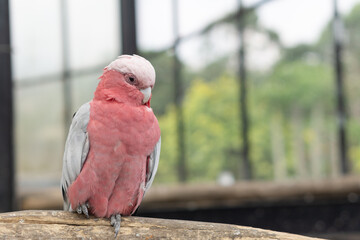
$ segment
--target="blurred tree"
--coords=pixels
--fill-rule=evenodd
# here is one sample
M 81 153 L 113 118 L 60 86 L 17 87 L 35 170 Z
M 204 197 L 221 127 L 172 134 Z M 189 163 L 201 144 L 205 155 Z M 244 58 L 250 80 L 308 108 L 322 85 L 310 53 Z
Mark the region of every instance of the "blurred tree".
M 141 55 L 148 59 L 152 64 L 156 70 L 156 85 L 152 93 L 154 97 L 152 97 L 151 102 L 152 107 L 154 110 L 155 114 L 164 114 L 166 108 L 173 100 L 173 90 L 172 92 L 173 87 L 172 70 L 172 57 L 169 53 L 165 52 L 161 54 L 157 54 L 153 52 L 141 52 Z
M 349 15 L 345 17 L 345 21 L 344 21 L 346 32 L 345 60 L 346 72 L 346 84 L 348 97 L 349 99 L 348 104 L 349 116 L 359 121 L 360 119 L 360 98 L 359 94 L 360 90 L 360 84 L 359 80 L 360 70 L 360 31 L 359 27 L 360 23 L 360 4 L 357 4 L 352 10 Z M 360 142 L 357 142 L 358 145 Z
M 269 110 L 274 111 L 280 110 L 287 114 L 289 114 L 295 105 L 296 106 L 306 112 L 310 112 L 314 105 L 314 103 L 323 105 L 328 110 L 332 110 L 333 88 L 331 73 L 331 68 L 320 63 L 315 63 L 306 60 L 304 61 L 295 61 L 291 62 L 287 61 L 281 61 L 278 65 L 274 67 L 273 71 L 269 79 L 262 87 L 260 97 L 269 104 Z
M 360 19 L 360 4 L 357 4 L 345 18 L 344 21 L 346 30 L 347 46 L 348 49 L 351 49 L 352 60 L 356 62 L 359 66 L 360 62 L 360 48 L 359 44 L 360 40 L 360 31 L 359 27 Z
M 360 90 L 360 84 L 358 77 L 360 74 L 360 29 L 358 26 L 360 25 L 360 4 L 356 4 L 348 15 L 343 16 L 345 32 L 343 34 L 345 44 L 344 48 L 345 54 L 344 53 L 345 87 L 347 99 L 346 104 L 349 116 L 347 129 L 349 134 L 348 137 L 349 157 L 354 170 L 358 172 L 360 171 L 360 165 L 359 161 L 360 157 L 360 139 L 353 132 L 360 128 L 360 98 L 359 94 Z M 332 22 L 330 21 L 323 31 L 318 41 L 314 46 L 320 57 L 329 64 L 332 64 L 333 59 L 332 48 L 333 41 L 331 33 L 332 29 Z
M 349 151 L 349 157 L 353 167 L 353 171 L 359 173 L 360 171 L 360 139 L 358 135 L 360 128 L 360 84 L 359 80 L 360 72 L 360 31 L 359 27 L 360 23 L 360 4 L 357 4 L 345 18 L 344 21 L 346 32 L 345 38 L 346 42 L 345 49 L 345 72 L 346 88 L 348 100 L 348 110 L 349 114 L 348 129 Z
M 173 57 L 170 51 L 157 52 L 145 51 L 141 51 L 141 55 L 150 61 L 156 70 L 156 86 L 153 91 L 152 95 L 154 96 L 151 100 L 151 105 L 156 115 L 160 115 L 164 114 L 168 106 L 172 104 L 173 100 L 173 87 L 174 82 L 173 79 L 172 74 L 173 66 L 172 68 Z M 181 62 L 181 64 L 185 66 L 182 70 L 183 78 L 183 86 L 184 90 L 188 88 L 191 80 L 195 77 L 195 73 L 189 70 L 189 68 Z
M 294 173 L 298 176 L 304 177 L 310 174 L 309 170 L 316 175 L 321 175 L 323 171 L 322 166 L 318 167 L 321 161 L 319 152 L 324 140 L 322 135 L 319 141 L 319 135 L 322 131 L 325 115 L 329 120 L 325 128 L 329 129 L 333 114 L 333 85 L 331 68 L 302 56 L 301 51 L 295 51 L 296 54 L 285 54 L 284 57 L 288 59 L 290 55 L 293 61 L 289 61 L 282 60 L 274 69 L 268 81 L 260 88 L 259 100 L 267 104 L 266 108 L 271 116 L 279 118 L 279 113 L 282 117 L 282 129 L 271 132 L 272 140 L 278 142 L 279 137 L 277 135 L 282 132 L 285 138 L 284 146 L 278 144 L 274 146 L 272 151 L 281 153 L 286 148 L 286 155 L 285 159 L 273 159 L 274 164 L 288 169 L 277 171 L 280 172 L 285 171 Z M 286 163 L 276 163 L 276 161 L 285 161 Z M 313 112 L 321 112 L 324 113 L 320 115 Z M 301 61 L 295 59 L 297 58 L 304 59 Z M 278 122 L 279 119 L 273 121 Z M 309 160 L 311 164 L 307 163 Z
M 282 56 L 269 73 L 249 72 L 249 105 L 251 123 L 250 138 L 252 145 L 251 153 L 254 169 L 254 177 L 258 179 L 284 178 L 294 176 L 301 178 L 310 177 L 337 176 L 338 168 L 336 148 L 334 106 L 335 101 L 332 62 L 332 39 L 330 22 L 315 44 L 303 44 L 290 48 L 282 48 Z M 240 167 L 237 158 L 240 143 L 237 137 L 239 129 L 236 127 L 239 120 L 236 111 L 237 94 L 235 77 L 230 75 L 235 73 L 231 69 L 232 56 L 223 55 L 200 70 L 191 72 L 187 69 L 186 82 L 186 94 L 184 100 L 184 113 L 185 117 L 190 181 L 215 180 L 220 171 L 225 170 L 230 171 L 239 179 L 238 171 Z M 360 5 L 357 5 L 344 20 L 347 31 L 346 76 L 351 117 L 348 126 L 351 142 L 349 151 L 354 167 L 360 172 L 360 140 L 356 133 L 360 128 L 359 120 L 360 116 L 360 98 L 358 94 L 360 85 L 357 79 L 360 73 L 360 47 L 359 43 L 360 33 Z M 171 96 L 158 97 L 162 94 L 171 94 L 165 89 L 173 89 L 169 86 L 158 90 L 157 98 L 163 98 L 159 102 L 163 116 L 159 117 L 164 142 L 162 150 L 158 181 L 163 182 L 176 182 L 175 143 L 174 130 L 175 126 L 174 109 L 165 99 L 172 99 Z M 161 81 L 170 81 L 165 77 L 170 76 L 170 65 L 169 56 L 163 56 L 162 60 L 154 60 L 154 65 L 158 65 L 158 87 Z M 262 31 L 281 47 L 278 36 L 275 32 L 264 29 L 257 25 L 256 15 L 249 24 L 255 30 Z M 270 123 L 277 123 L 274 131 Z M 276 172 L 273 163 L 277 164 Z
M 224 164 L 224 150 L 230 146 L 238 146 L 236 131 L 237 133 L 237 128 L 235 123 L 236 119 L 235 105 L 236 101 L 236 92 L 229 79 L 224 77 L 210 83 L 206 83 L 202 80 L 195 80 L 188 91 L 184 103 L 184 112 L 187 135 L 186 146 L 188 150 L 189 168 L 189 177 L 192 181 L 197 180 L 215 179 L 220 170 Z M 172 133 L 174 124 L 171 117 L 174 113 L 174 109 L 170 107 L 166 115 L 160 119 L 160 124 L 162 128 L 162 136 L 175 145 L 175 137 Z M 175 158 L 173 149 L 170 145 L 163 148 L 161 157 L 167 161 L 160 163 L 175 165 L 169 161 Z M 164 167 L 164 169 L 169 169 L 169 167 Z M 160 175 L 163 175 L 159 169 Z
M 187 144 L 189 164 L 189 177 L 191 181 L 196 181 L 215 180 L 222 169 L 232 172 L 238 178 L 239 167 L 239 163 L 236 155 L 232 153 L 233 149 L 238 149 L 239 144 L 236 106 L 237 96 L 237 91 L 234 87 L 236 83 L 235 78 L 225 75 L 213 81 L 208 82 L 198 79 L 193 82 L 187 93 L 184 103 L 184 111 L 187 133 Z M 167 113 L 163 116 L 159 118 L 162 131 L 163 140 L 167 142 L 162 148 L 161 159 L 158 177 L 159 181 L 174 181 L 174 170 L 171 170 L 175 163 L 175 155 L 174 117 L 174 109 L 169 107 Z M 255 170 L 257 178 L 270 178 L 272 174 L 270 162 L 266 159 L 267 152 L 261 153 L 254 153 L 255 159 Z M 256 139 L 256 143 L 264 145 L 255 149 L 265 149 L 268 144 L 265 132 L 257 130 L 251 133 L 252 139 Z M 263 121 L 259 126 L 261 130 L 268 125 Z M 257 111 L 256 116 L 262 118 L 261 113 L 264 111 Z

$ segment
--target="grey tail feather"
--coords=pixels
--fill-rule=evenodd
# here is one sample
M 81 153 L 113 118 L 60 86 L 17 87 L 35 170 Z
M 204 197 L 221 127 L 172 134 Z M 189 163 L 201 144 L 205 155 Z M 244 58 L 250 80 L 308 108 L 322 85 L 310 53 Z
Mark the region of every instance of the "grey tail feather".
M 70 203 L 68 201 L 65 190 L 64 189 L 63 187 L 62 189 L 62 194 L 64 202 L 63 205 L 63 210 L 66 211 L 72 211 Z

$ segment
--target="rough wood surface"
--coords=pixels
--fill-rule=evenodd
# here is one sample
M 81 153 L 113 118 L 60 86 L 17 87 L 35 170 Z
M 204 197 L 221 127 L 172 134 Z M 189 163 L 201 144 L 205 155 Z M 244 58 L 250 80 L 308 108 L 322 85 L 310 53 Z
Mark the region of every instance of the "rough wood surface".
M 97 219 L 92 217 L 88 219 L 81 215 L 62 211 L 52 211 L 31 210 L 5 213 L 0 214 L 0 239 L 102 239 L 114 239 L 114 231 L 108 219 Z M 120 232 L 117 239 L 242 239 L 251 240 L 255 239 L 302 240 L 309 240 L 315 239 L 303 236 L 245 227 L 233 225 L 187 221 L 158 219 L 137 217 L 124 217 L 121 226 Z

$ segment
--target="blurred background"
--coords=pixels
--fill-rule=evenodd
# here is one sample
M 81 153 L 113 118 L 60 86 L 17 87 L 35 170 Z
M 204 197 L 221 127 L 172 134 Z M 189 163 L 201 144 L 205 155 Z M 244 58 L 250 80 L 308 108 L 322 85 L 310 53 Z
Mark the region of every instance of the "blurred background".
M 360 0 L 193 0 L 102 0 L 0 0 L 0 50 L 1 132 L 0 147 L 1 175 L 0 192 L 2 211 L 21 209 L 60 209 L 62 205 L 60 182 L 64 144 L 73 113 L 83 104 L 92 98 L 103 68 L 122 53 L 142 55 L 151 61 L 158 73 L 151 104 L 160 124 L 162 135 L 162 145 L 159 169 L 153 185 L 137 215 L 229 223 L 336 239 L 359 239 L 360 235 L 360 80 Z

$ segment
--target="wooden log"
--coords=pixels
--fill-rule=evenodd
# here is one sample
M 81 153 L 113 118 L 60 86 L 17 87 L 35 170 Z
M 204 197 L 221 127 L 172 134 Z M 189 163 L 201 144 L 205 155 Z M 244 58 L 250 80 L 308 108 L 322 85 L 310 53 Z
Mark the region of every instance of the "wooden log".
M 82 215 L 74 213 L 59 211 L 28 210 L 28 211 L 9 212 L 0 214 L 0 239 L 73 239 L 77 238 L 86 239 L 114 239 L 114 231 L 108 219 L 98 219 L 91 216 L 89 220 Z M 123 217 L 119 234 L 117 239 L 244 239 L 248 240 L 259 239 L 299 240 L 307 240 L 316 239 L 303 236 L 234 225 L 175 220 L 171 220 L 139 217 Z

